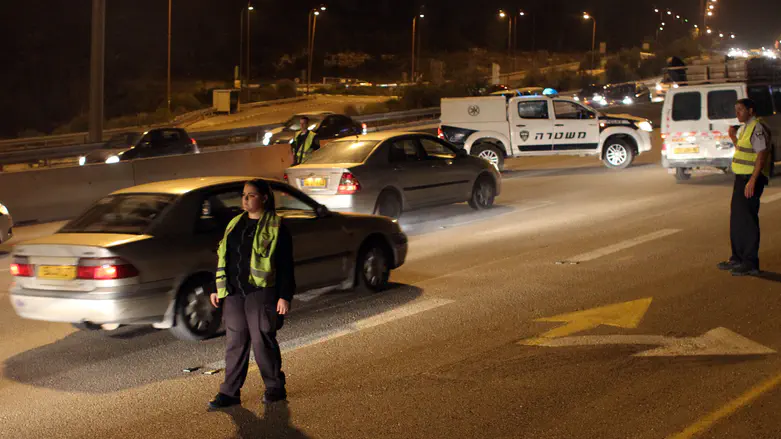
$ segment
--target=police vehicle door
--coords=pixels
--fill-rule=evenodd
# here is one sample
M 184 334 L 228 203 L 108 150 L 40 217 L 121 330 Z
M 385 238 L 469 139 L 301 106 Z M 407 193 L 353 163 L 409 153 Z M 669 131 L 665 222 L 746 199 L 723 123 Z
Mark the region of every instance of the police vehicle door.
M 580 105 L 573 102 L 562 100 L 554 100 L 553 103 L 555 118 L 554 125 L 554 151 L 573 151 L 584 150 L 595 151 L 599 146 L 599 125 L 596 113 Z
M 550 152 L 553 148 L 553 122 L 550 117 L 549 98 L 535 99 L 524 98 L 520 99 L 511 99 L 509 107 L 511 141 L 514 149 L 521 153 L 542 152 Z

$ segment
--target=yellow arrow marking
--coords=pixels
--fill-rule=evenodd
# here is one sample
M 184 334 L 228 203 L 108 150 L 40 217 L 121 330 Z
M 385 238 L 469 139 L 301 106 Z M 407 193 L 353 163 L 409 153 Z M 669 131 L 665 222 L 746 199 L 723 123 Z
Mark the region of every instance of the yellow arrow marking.
M 553 329 L 536 338 L 520 341 L 525 345 L 534 345 L 539 344 L 539 338 L 549 339 L 567 336 L 579 332 L 588 330 L 602 325 L 626 328 L 636 328 L 645 314 L 652 301 L 651 297 L 632 301 L 604 306 L 576 312 L 567 313 L 551 317 L 541 318 L 534 321 L 543 322 L 563 322 L 567 324 Z

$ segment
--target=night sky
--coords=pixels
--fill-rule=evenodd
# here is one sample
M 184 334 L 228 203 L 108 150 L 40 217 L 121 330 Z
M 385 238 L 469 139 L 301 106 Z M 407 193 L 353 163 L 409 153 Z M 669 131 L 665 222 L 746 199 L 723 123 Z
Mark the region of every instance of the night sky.
M 499 8 L 521 8 L 536 15 L 536 48 L 552 51 L 584 51 L 590 49 L 591 25 L 580 19 L 580 11 L 587 10 L 598 19 L 597 41 L 607 41 L 609 51 L 639 45 L 644 37 L 653 35 L 658 22 L 652 7 L 673 7 L 675 12 L 693 19 L 699 8 L 699 0 L 658 1 L 640 0 L 542 0 L 536 1 L 488 0 L 331 0 L 327 2 L 328 10 L 318 21 L 316 50 L 321 53 L 354 50 L 375 54 L 406 54 L 409 50 L 411 20 L 421 3 L 425 3 L 426 18 L 422 24 L 424 54 L 481 47 L 498 51 L 506 49 L 506 24 L 496 17 Z M 2 108 L 6 110 L 21 97 L 42 101 L 46 97 L 87 102 L 83 82 L 89 71 L 90 0 L 1 0 L 0 48 L 4 61 L 0 76 Z M 173 72 L 175 79 L 231 79 L 233 67 L 238 61 L 239 15 L 247 0 L 174 0 L 173 37 Z M 107 0 L 107 85 L 132 78 L 165 78 L 166 60 L 167 0 Z M 255 0 L 252 22 L 254 77 L 270 70 L 270 64 L 284 54 L 303 50 L 306 44 L 307 12 L 321 2 L 304 0 Z M 736 33 L 745 46 L 770 45 L 781 32 L 781 0 L 719 0 L 713 28 Z M 531 50 L 530 18 L 525 18 L 519 24 L 518 50 Z M 46 101 L 36 111 L 47 112 Z

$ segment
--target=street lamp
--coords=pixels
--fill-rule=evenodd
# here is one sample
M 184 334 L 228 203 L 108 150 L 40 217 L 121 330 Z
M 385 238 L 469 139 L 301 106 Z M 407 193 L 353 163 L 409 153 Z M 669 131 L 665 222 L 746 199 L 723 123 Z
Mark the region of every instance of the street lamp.
M 167 108 L 170 115 L 171 109 L 171 55 L 172 13 L 172 0 L 168 0 L 168 27 L 167 50 Z
M 249 2 L 247 6 L 242 8 L 240 15 L 240 43 L 239 66 L 239 79 L 240 91 L 243 83 L 249 83 L 250 55 L 250 18 L 249 13 L 254 11 L 254 7 Z M 242 68 L 242 61 L 244 60 L 245 54 L 243 46 L 245 33 L 244 31 L 245 11 L 246 11 L 247 34 L 246 67 L 246 75 Z
M 591 55 L 592 61 L 591 63 L 592 71 L 595 67 L 594 57 L 595 45 L 596 23 L 596 22 L 595 18 L 586 12 L 584 12 L 583 15 L 583 19 L 586 20 L 592 20 L 593 24 L 592 38 Z M 668 13 L 670 13 L 669 10 Z
M 307 53 L 308 53 L 307 76 L 307 87 L 306 91 L 309 95 L 311 84 L 311 76 L 313 59 L 314 43 L 315 39 L 317 18 L 321 12 L 325 12 L 327 8 L 324 4 L 316 8 L 311 9 L 308 16 L 308 48 Z
M 417 33 L 417 23 L 418 19 L 424 19 L 426 14 L 420 13 L 413 17 L 412 24 L 412 40 L 411 63 L 411 74 L 410 81 L 415 83 L 416 58 L 416 45 L 417 41 L 416 37 Z

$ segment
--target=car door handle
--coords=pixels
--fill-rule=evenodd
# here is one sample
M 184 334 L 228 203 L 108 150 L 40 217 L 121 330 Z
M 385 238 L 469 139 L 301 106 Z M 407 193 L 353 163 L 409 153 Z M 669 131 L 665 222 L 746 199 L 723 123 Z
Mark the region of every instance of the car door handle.
M 563 124 L 555 124 L 555 126 L 559 127 L 563 127 L 565 125 Z
M 526 127 L 526 125 L 516 125 L 516 127 Z

